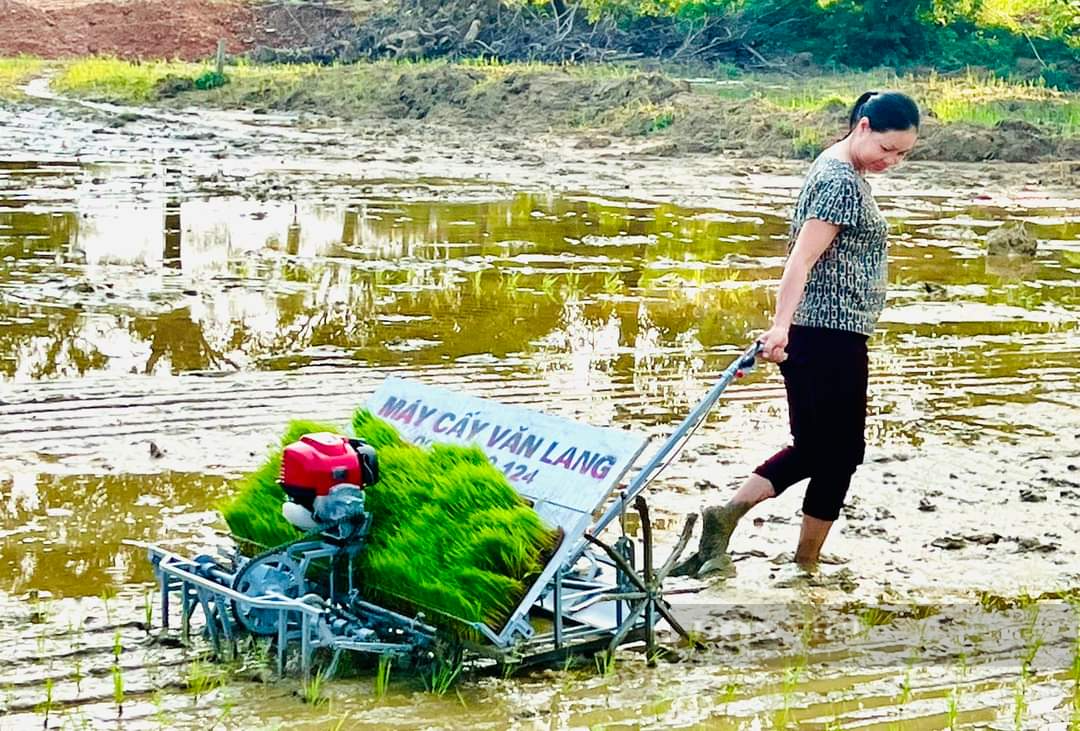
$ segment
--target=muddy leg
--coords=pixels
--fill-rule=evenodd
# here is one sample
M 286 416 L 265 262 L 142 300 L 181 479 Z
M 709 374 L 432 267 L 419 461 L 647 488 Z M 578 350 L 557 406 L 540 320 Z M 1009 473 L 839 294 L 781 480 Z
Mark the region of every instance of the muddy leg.
M 729 562 L 726 552 L 731 535 L 739 519 L 755 505 L 775 495 L 775 491 L 770 481 L 756 474 L 751 474 L 728 503 L 723 506 L 710 506 L 703 511 L 703 530 L 697 552 L 676 566 L 669 575 L 676 576 L 701 576 L 725 568 Z
M 833 523 L 806 515 L 804 514 L 798 546 L 795 556 L 795 562 L 808 571 L 815 569 L 819 560 L 821 549 Z

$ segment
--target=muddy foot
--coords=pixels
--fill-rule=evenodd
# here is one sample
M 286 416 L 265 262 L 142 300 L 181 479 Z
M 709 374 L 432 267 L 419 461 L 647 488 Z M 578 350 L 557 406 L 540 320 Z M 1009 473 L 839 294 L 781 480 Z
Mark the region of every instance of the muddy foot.
M 703 512 L 703 530 L 699 552 L 706 560 L 726 555 L 731 536 L 738 521 L 747 511 L 748 506 L 734 503 L 729 503 L 722 507 L 708 507 Z
M 723 553 L 704 562 L 698 570 L 695 577 L 701 579 L 714 576 L 728 578 L 733 577 L 735 573 L 734 565 L 729 555 Z
M 699 578 L 716 573 L 733 574 L 732 562 L 727 554 L 727 550 L 731 535 L 738 520 L 749 509 L 748 505 L 729 503 L 722 507 L 709 507 L 703 510 L 703 531 L 698 551 L 675 566 L 669 576 L 688 576 Z

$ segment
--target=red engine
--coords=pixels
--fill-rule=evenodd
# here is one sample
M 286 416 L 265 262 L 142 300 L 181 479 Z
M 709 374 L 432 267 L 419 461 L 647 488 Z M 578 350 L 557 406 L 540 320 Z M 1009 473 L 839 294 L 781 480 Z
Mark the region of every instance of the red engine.
M 328 495 L 332 487 L 344 483 L 363 488 L 378 481 L 378 467 L 374 449 L 364 442 L 329 433 L 312 433 L 285 447 L 282 459 L 280 483 L 285 492 L 295 502 L 312 511 L 315 497 Z

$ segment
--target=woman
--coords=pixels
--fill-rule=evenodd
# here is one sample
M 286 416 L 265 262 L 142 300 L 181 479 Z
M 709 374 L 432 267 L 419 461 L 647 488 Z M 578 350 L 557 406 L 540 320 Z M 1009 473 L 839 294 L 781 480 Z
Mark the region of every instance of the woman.
M 811 166 L 797 200 L 792 222 L 788 258 L 781 278 L 773 325 L 759 337 L 762 358 L 779 364 L 785 381 L 793 443 L 756 468 L 726 505 L 706 508 L 700 549 L 672 573 L 699 577 L 728 567 L 727 546 L 736 522 L 759 502 L 777 496 L 794 483 L 810 477 L 803 504 L 803 522 L 795 559 L 804 569 L 816 565 L 826 536 L 841 510 L 853 473 L 863 459 L 868 370 L 867 341 L 885 304 L 887 227 L 864 177 L 869 172 L 882 172 L 903 160 L 915 145 L 920 118 L 917 104 L 905 94 L 890 91 L 864 93 L 851 109 L 848 134 L 821 154 Z

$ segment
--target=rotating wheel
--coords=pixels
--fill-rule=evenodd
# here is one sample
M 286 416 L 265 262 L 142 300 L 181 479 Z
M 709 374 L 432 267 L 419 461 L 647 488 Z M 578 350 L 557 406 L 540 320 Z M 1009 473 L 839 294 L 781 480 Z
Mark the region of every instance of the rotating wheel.
M 277 552 L 259 556 L 249 561 L 234 579 L 232 589 L 250 597 L 258 597 L 273 593 L 292 598 L 297 598 L 302 594 L 305 582 L 298 563 L 284 552 Z M 241 602 L 233 602 L 233 609 L 236 617 L 240 624 L 253 634 L 264 636 L 277 634 L 280 613 L 277 609 L 260 608 Z

